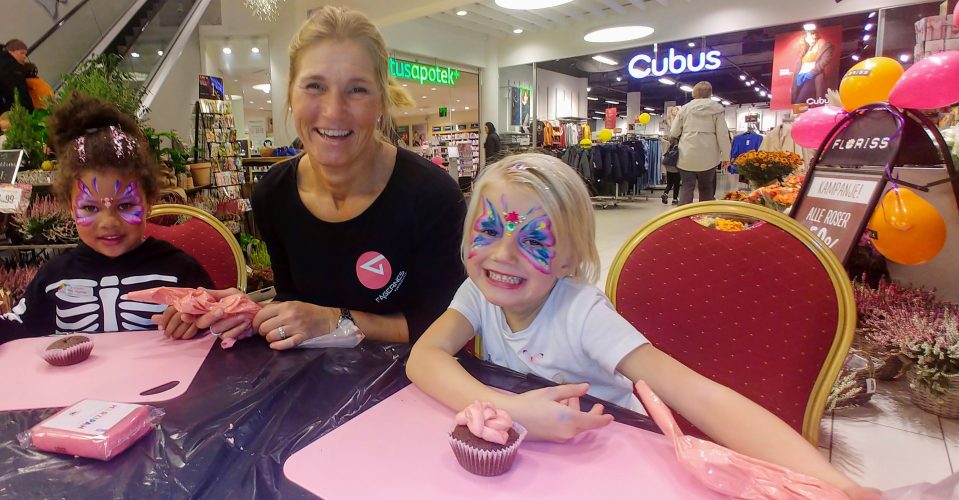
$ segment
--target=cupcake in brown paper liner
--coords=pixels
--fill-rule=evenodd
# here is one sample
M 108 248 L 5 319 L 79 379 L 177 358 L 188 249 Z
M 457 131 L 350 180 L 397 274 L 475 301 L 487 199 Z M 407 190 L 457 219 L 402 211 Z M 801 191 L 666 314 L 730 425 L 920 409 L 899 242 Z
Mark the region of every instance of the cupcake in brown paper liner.
M 41 354 L 42 358 L 53 366 L 66 366 L 79 363 L 87 359 L 90 355 L 94 346 L 93 342 L 89 337 L 81 335 L 69 335 L 58 339 L 50 344 Z
M 449 442 L 459 464 L 469 472 L 483 476 L 495 476 L 503 474 L 511 468 L 519 448 L 527 433 L 526 429 L 521 425 L 512 421 L 511 417 L 504 411 L 496 409 L 491 403 L 477 401 L 456 415 L 456 425 L 449 435 Z

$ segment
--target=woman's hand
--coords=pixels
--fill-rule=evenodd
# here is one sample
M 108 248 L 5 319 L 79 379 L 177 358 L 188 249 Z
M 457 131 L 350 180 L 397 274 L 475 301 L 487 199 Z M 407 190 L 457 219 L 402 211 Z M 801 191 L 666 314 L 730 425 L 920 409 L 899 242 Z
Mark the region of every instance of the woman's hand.
M 534 390 L 513 396 L 513 401 L 507 409 L 515 420 L 527 428 L 530 440 L 546 440 L 558 442 L 564 442 L 586 431 L 603 427 L 613 421 L 612 415 L 603 414 L 604 406 L 596 403 L 589 412 L 580 411 L 578 399 L 588 391 L 588 383 L 563 385 Z
M 293 348 L 306 340 L 326 334 L 336 329 L 340 314 L 339 309 L 327 307 L 296 301 L 269 304 L 265 307 L 254 317 L 253 328 L 269 341 L 271 349 L 282 350 Z

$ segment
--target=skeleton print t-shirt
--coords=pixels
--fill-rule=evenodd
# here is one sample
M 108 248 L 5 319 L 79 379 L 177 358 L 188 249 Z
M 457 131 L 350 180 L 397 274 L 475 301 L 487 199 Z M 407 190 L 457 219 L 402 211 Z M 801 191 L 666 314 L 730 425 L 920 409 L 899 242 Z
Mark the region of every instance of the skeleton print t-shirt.
M 174 246 L 164 241 L 148 238 L 134 250 L 113 259 L 98 253 L 82 243 L 76 248 L 53 259 L 43 266 L 28 287 L 24 297 L 11 312 L 0 319 L 0 342 L 18 338 L 48 335 L 53 333 L 104 332 L 153 329 L 152 315 L 162 312 L 167 306 L 131 301 L 125 297 L 128 292 L 163 286 L 192 287 L 212 287 L 212 280 L 196 260 Z

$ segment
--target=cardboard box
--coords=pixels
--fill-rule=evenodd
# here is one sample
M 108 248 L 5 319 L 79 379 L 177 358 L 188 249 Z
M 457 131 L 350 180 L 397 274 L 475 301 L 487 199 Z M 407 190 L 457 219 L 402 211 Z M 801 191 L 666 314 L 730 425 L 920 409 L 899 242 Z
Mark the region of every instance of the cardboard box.
M 920 43 L 945 39 L 959 37 L 959 32 L 952 23 L 952 15 L 947 16 L 932 16 L 923 18 L 915 23 L 916 41 Z

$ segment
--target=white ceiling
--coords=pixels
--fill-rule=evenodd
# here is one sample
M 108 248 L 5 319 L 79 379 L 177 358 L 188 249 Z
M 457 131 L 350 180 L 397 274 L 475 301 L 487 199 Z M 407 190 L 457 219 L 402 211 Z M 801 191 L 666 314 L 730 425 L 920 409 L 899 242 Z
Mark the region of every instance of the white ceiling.
M 397 117 L 412 116 L 437 115 L 439 107 L 447 107 L 450 112 L 465 111 L 474 111 L 478 109 L 478 78 L 476 74 L 461 72 L 455 88 L 441 85 L 422 85 L 416 82 L 401 80 L 401 82 L 414 100 L 418 106 L 413 108 L 398 110 Z
M 202 45 L 205 49 L 209 73 L 223 78 L 226 93 L 232 95 L 242 95 L 245 110 L 272 110 L 272 93 L 265 93 L 252 87 L 259 84 L 271 84 L 268 42 L 266 36 L 240 36 L 227 38 L 223 37 L 204 37 Z M 225 46 L 231 48 L 231 54 L 222 53 Z M 251 52 L 254 47 L 259 48 L 259 53 Z

